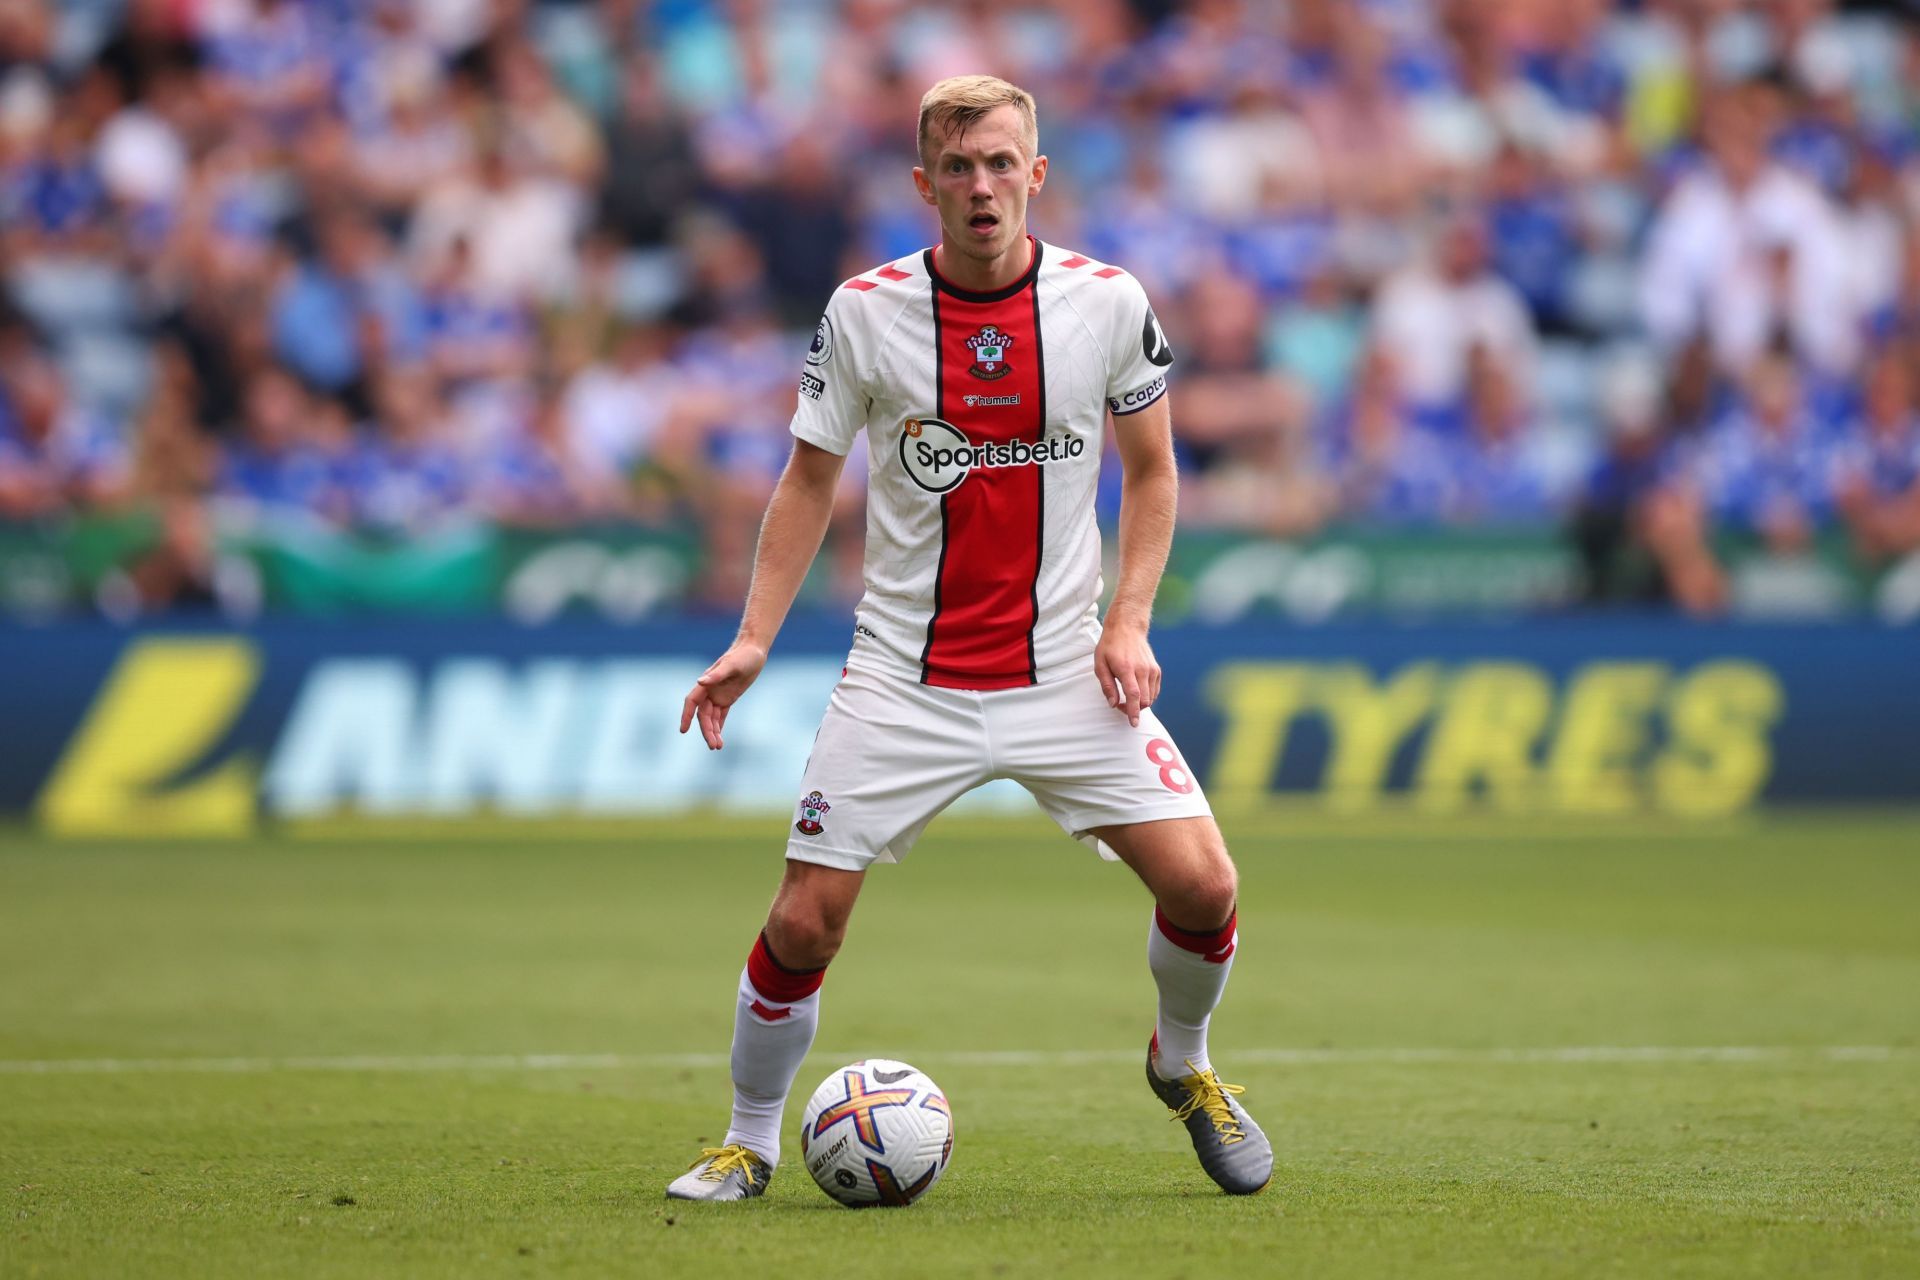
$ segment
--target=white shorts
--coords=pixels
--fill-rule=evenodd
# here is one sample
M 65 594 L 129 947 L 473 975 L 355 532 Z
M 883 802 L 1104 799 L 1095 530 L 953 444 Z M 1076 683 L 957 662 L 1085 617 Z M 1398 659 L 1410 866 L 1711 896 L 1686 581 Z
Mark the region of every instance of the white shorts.
M 787 858 L 843 869 L 863 870 L 876 861 L 896 862 L 907 854 L 931 820 L 964 793 L 991 780 L 1010 777 L 1024 786 L 1056 823 L 1110 860 L 1115 855 L 1089 832 L 1096 827 L 1212 814 L 1201 788 L 1156 716 L 1144 710 L 1137 728 L 1106 702 L 1090 664 L 1084 673 L 1029 688 L 980 692 L 931 687 L 890 675 L 850 668 L 831 695 L 805 771 L 787 848 Z

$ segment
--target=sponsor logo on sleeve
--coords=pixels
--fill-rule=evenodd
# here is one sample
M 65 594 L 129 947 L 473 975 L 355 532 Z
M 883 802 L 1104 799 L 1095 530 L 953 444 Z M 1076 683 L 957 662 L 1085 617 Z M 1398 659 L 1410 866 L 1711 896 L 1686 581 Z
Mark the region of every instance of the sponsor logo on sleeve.
M 1166 375 L 1160 375 L 1147 385 L 1118 397 L 1109 397 L 1108 403 L 1111 411 L 1117 415 L 1124 415 L 1143 409 L 1159 398 L 1167 389 Z
M 1146 314 L 1143 332 L 1143 352 L 1148 362 L 1157 367 L 1167 367 L 1175 357 L 1153 310 L 1149 307 Z
M 824 380 L 808 372 L 803 371 L 799 387 L 799 393 L 815 401 L 820 400 L 825 387 Z
M 819 366 L 826 364 L 831 357 L 833 349 L 833 329 L 829 318 L 823 315 L 818 323 L 815 334 L 805 359 L 808 365 Z

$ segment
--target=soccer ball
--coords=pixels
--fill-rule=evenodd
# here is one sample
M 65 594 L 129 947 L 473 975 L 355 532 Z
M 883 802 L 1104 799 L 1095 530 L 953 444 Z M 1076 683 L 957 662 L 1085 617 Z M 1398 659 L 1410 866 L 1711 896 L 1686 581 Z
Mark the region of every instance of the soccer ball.
M 802 1114 L 801 1149 L 809 1173 L 828 1196 L 849 1207 L 910 1204 L 929 1190 L 945 1171 L 953 1148 L 953 1123 L 948 1099 L 932 1079 L 906 1063 L 885 1059 L 867 1059 L 850 1064 L 829 1074 L 813 1093 Z

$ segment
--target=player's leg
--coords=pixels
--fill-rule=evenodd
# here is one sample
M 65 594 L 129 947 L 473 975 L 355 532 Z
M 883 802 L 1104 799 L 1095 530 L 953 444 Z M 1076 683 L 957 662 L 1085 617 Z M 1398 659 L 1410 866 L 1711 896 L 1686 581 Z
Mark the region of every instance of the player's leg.
M 1148 960 L 1159 994 L 1155 1036 L 1149 1047 L 1148 1077 L 1156 1094 L 1184 1121 L 1204 1170 L 1228 1192 L 1247 1193 L 1263 1188 L 1271 1173 L 1271 1146 L 1235 1097 L 1243 1090 L 1221 1082 L 1211 1068 L 1207 1043 L 1208 1024 L 1224 990 L 1237 943 L 1237 876 L 1205 797 L 1164 727 L 1149 710 L 1135 726 L 1106 702 L 1090 672 L 1086 676 L 1007 695 L 993 726 L 997 753 L 1061 828 L 1132 867 L 1156 898 L 1148 944 Z
M 723 1145 L 703 1150 L 701 1160 L 666 1189 L 670 1199 L 741 1200 L 764 1192 L 781 1155 L 780 1131 L 787 1097 L 818 1029 L 820 992 L 827 966 L 840 948 L 865 872 L 790 859 L 763 928 L 754 942 L 738 979 L 731 1051 L 732 1109 Z
M 761 934 L 754 942 L 739 981 L 730 1061 L 734 1104 L 725 1144 L 746 1146 L 772 1166 L 778 1164 L 783 1107 L 818 1027 L 819 995 L 827 967 L 840 948 L 865 873 L 790 860 Z
M 1093 832 L 1138 875 L 1156 900 L 1146 953 L 1158 992 L 1155 1041 L 1157 1069 L 1164 1078 L 1173 1079 L 1210 1068 L 1207 1041 L 1208 1023 L 1224 992 L 1237 945 L 1237 874 L 1215 821 L 1209 816 L 1100 827 Z
M 732 1050 L 733 1109 L 724 1145 L 706 1150 L 691 1171 L 667 1188 L 671 1198 L 737 1200 L 762 1193 L 780 1159 L 780 1132 L 786 1100 L 815 1035 L 825 970 L 839 950 L 868 865 L 903 858 L 934 815 L 986 776 L 977 699 L 857 670 L 843 676 L 831 699 L 806 770 L 788 841 L 786 870 L 762 931 L 751 947 L 737 985 Z
M 1223 993 L 1237 947 L 1237 875 L 1214 820 L 1209 816 L 1097 827 L 1093 832 L 1138 874 L 1156 899 L 1146 952 L 1158 993 L 1156 1028 L 1148 1049 L 1146 1074 L 1153 1091 L 1185 1125 L 1204 1170 L 1228 1193 L 1247 1194 L 1262 1190 L 1271 1179 L 1272 1153 L 1268 1138 L 1237 1099 L 1243 1088 L 1222 1082 L 1210 1063 L 1206 1029 Z

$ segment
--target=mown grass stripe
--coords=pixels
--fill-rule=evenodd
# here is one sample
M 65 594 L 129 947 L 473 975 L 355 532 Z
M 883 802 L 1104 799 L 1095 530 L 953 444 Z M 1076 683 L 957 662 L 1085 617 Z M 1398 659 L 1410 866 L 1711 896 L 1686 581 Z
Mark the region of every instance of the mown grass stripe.
M 724 1052 L 651 1054 L 594 1053 L 263 1056 L 0 1060 L 0 1075 L 153 1074 L 260 1074 L 281 1072 L 412 1073 L 487 1071 L 623 1070 L 723 1067 L 729 1059 Z M 1361 1065 L 1636 1064 L 1784 1062 L 1904 1062 L 1920 1058 L 1920 1047 L 1880 1045 L 1780 1046 L 1607 1046 L 1603 1045 L 1471 1048 L 1416 1047 L 1234 1049 L 1223 1057 L 1230 1063 L 1268 1065 Z M 1131 1062 L 1140 1057 L 1138 1050 L 911 1050 L 911 1055 L 926 1062 L 966 1067 L 1015 1068 Z M 811 1057 L 844 1062 L 858 1055 L 815 1051 Z

